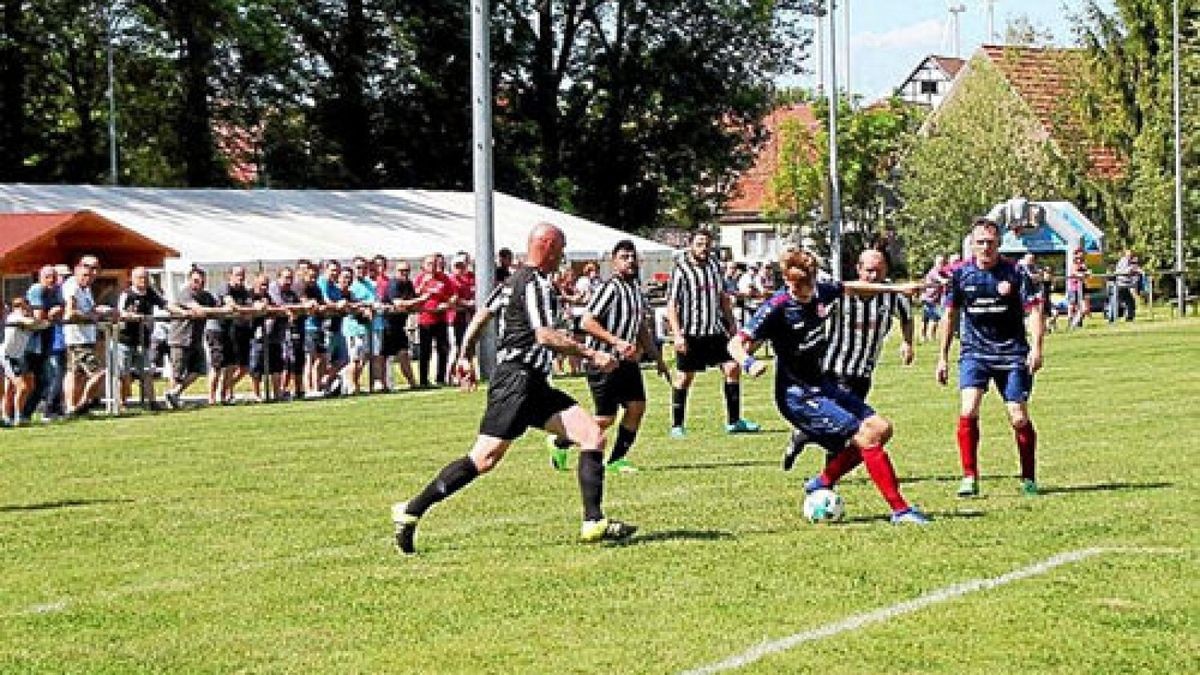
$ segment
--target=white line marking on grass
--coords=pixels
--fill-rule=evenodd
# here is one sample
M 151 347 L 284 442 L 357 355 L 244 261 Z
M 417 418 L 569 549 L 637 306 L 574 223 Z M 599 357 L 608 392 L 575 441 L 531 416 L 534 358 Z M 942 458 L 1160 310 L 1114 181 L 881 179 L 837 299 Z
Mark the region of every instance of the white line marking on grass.
M 721 661 L 688 671 L 684 675 L 699 675 L 735 669 L 751 664 L 767 656 L 786 651 L 805 643 L 823 639 L 885 621 L 920 610 L 928 606 L 952 600 L 975 592 L 987 590 L 1046 573 L 1058 567 L 1106 553 L 1168 554 L 1182 552 L 1180 549 L 1154 548 L 1092 547 L 1058 554 L 1038 563 L 992 578 L 973 580 L 945 587 L 911 600 L 852 616 L 842 620 L 783 638 L 762 643 L 742 653 Z

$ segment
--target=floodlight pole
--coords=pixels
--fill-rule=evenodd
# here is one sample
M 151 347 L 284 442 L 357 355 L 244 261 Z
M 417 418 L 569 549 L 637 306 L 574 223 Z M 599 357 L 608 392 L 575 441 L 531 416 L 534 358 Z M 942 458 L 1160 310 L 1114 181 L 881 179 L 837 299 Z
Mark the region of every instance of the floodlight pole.
M 110 3 L 105 11 L 104 18 L 106 33 L 107 98 L 108 102 L 109 169 L 111 185 L 118 186 L 118 169 L 116 127 L 116 111 L 114 81 L 114 34 L 116 18 L 112 3 Z
M 472 92 L 473 136 L 473 172 L 476 232 L 475 261 L 476 287 L 475 295 L 476 312 L 482 311 L 495 282 L 493 200 L 492 96 L 490 77 L 490 12 L 488 0 L 472 0 L 471 9 Z M 479 364 L 482 377 L 490 378 L 495 361 L 495 339 L 493 330 L 485 330 L 481 336 L 478 350 Z
M 841 197 L 838 168 L 837 119 L 839 99 L 839 93 L 837 72 L 836 27 L 836 0 L 831 0 L 830 5 L 829 20 L 830 86 L 827 99 L 829 105 L 828 120 L 829 179 L 830 187 L 830 271 L 835 279 L 840 281 L 842 277 L 841 233 L 842 223 Z
M 1186 315 L 1186 283 L 1184 267 L 1182 192 L 1181 112 L 1179 62 L 1179 0 L 1173 0 L 1173 77 L 1172 81 L 1173 91 L 1174 155 L 1175 182 L 1174 187 L 1175 244 L 1175 264 L 1176 298 L 1180 318 Z

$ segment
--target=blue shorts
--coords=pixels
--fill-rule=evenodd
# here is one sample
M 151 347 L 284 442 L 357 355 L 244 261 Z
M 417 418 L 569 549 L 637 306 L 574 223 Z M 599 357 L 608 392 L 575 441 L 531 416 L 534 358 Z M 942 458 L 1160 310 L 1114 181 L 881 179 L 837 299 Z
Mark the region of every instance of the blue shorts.
M 856 395 L 829 382 L 825 382 L 818 386 L 795 384 L 776 388 L 776 403 L 781 414 L 794 426 L 806 435 L 811 442 L 818 444 L 832 452 L 840 452 L 858 431 L 863 421 L 875 414 L 875 410 Z
M 959 360 L 959 389 L 976 388 L 987 391 L 990 381 L 994 381 L 1004 401 L 1022 403 L 1029 400 L 1033 386 L 1033 377 L 1024 360 L 1016 361 L 991 363 L 968 357 Z
M 938 303 L 934 302 L 923 301 L 923 320 L 927 322 L 936 322 L 941 320 L 941 313 Z

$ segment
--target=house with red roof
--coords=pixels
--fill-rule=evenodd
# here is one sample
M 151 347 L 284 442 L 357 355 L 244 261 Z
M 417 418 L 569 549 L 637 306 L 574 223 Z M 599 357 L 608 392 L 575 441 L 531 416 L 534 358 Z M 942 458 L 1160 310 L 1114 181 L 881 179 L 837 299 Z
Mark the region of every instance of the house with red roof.
M 723 212 L 718 219 L 721 247 L 727 249 L 732 260 L 740 262 L 755 262 L 775 259 L 786 232 L 780 232 L 777 224 L 766 219 L 766 212 L 772 207 L 770 181 L 779 165 L 783 146 L 782 128 L 789 123 L 797 123 L 815 132 L 822 126 L 809 103 L 800 103 L 775 109 L 764 119 L 765 139 L 758 149 L 753 164 L 737 178 L 731 190 Z M 817 155 L 815 148 L 812 153 L 814 161 Z
M 911 103 L 936 108 L 941 102 L 950 88 L 953 81 L 966 62 L 960 58 L 935 55 L 929 55 L 918 64 L 895 91 L 895 95 L 902 100 Z
M 934 110 L 925 123 L 924 130 L 936 128 L 938 115 L 984 64 L 995 68 L 1007 83 L 1010 100 L 996 102 L 1001 106 L 1007 105 L 1020 106 L 1031 112 L 1038 126 L 1038 132 L 1053 143 L 1063 154 L 1081 152 L 1086 160 L 1088 175 L 1097 178 L 1115 178 L 1124 171 L 1125 163 L 1115 150 L 1092 139 L 1086 132 L 1088 122 L 1069 105 L 1072 88 L 1082 75 L 1087 53 L 1082 49 L 1047 47 L 983 45 L 962 67 L 943 100 L 943 105 Z

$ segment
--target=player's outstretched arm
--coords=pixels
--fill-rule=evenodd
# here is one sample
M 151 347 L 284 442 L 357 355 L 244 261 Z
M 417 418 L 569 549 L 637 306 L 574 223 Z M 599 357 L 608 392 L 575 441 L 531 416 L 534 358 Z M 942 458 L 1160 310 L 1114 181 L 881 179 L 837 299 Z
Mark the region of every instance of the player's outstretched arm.
M 1046 319 L 1042 303 L 1038 302 L 1029 310 L 1029 325 L 1031 329 L 1030 350 L 1027 360 L 1027 364 L 1031 374 L 1039 371 L 1043 364 L 1043 346 L 1046 327 Z
M 615 369 L 618 364 L 617 359 L 606 353 L 590 349 L 576 341 L 570 336 L 556 329 L 548 327 L 539 327 L 534 330 L 537 343 L 550 349 L 556 353 L 566 356 L 578 356 L 590 362 L 601 372 L 610 372 Z
M 890 293 L 896 293 L 912 297 L 919 293 L 925 285 L 921 282 L 893 283 L 875 283 L 859 281 L 843 281 L 844 294 L 865 297 Z

